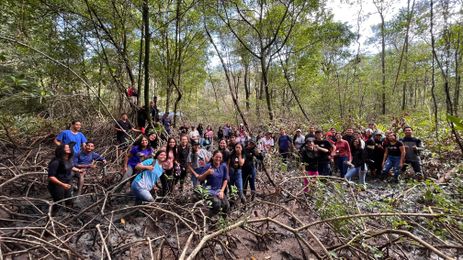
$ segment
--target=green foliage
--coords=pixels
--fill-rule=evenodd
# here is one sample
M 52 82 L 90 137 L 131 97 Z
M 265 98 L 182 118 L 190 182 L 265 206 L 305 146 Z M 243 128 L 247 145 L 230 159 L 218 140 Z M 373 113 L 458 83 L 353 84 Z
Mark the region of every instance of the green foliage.
M 209 194 L 209 190 L 201 185 L 197 185 L 195 189 L 195 193 L 196 191 L 200 196 L 207 204 L 208 207 L 212 207 L 211 195 Z
M 454 124 L 455 128 L 455 129 L 459 130 L 463 130 L 463 119 L 448 114 L 447 116 L 447 120 Z

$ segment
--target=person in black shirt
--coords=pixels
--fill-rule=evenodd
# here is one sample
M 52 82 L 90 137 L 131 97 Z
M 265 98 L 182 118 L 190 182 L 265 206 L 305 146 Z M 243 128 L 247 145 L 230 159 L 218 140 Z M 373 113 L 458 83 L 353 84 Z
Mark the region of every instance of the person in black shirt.
M 158 135 L 157 135 L 155 130 L 152 129 L 148 131 L 148 136 L 149 146 L 156 152 L 159 147 L 159 140 Z
M 306 142 L 305 146 L 301 149 L 301 160 L 302 162 L 305 166 L 305 172 L 304 174 L 308 176 L 317 176 L 319 175 L 318 170 L 318 163 L 320 155 L 320 153 L 325 153 L 330 151 L 326 149 L 315 145 L 314 141 L 308 139 Z M 307 192 L 309 191 L 308 184 L 309 186 L 309 182 L 308 178 L 304 178 L 304 191 Z
M 204 130 L 202 123 L 199 123 L 197 127 L 197 130 L 200 136 L 200 138 L 203 138 Z
M 146 110 L 144 106 L 142 106 L 138 108 L 137 115 L 137 128 L 138 128 L 143 132 L 146 125 L 147 118 L 146 115 Z
M 314 142 L 317 147 L 319 147 L 323 148 L 327 150 L 327 152 L 319 151 L 318 166 L 318 173 L 321 175 L 326 176 L 331 175 L 330 155 L 333 150 L 333 147 L 330 142 L 324 139 L 323 138 L 323 133 L 320 129 L 315 132 L 315 138 L 316 138 Z
M 230 181 L 229 180 L 230 186 L 235 186 L 238 190 L 238 195 L 244 205 L 246 201 L 243 191 L 243 187 L 242 168 L 245 162 L 246 158 L 243 147 L 240 143 L 236 143 L 234 149 L 229 158 L 228 165 Z
M 135 132 L 139 132 L 141 131 L 137 129 L 133 127 L 133 126 L 128 119 L 128 117 L 127 113 L 122 113 L 120 119 L 116 121 L 115 126 L 116 134 L 116 138 L 118 146 L 118 148 L 116 151 L 116 156 L 118 159 L 120 151 L 127 149 L 128 146 L 131 141 L 129 138 L 129 132 L 131 131 Z
M 73 176 L 72 171 L 83 173 L 84 171 L 80 169 L 73 167 L 73 152 L 72 145 L 66 144 L 62 144 L 57 146 L 55 150 L 55 156 L 50 162 L 48 166 L 48 189 L 52 197 L 54 202 L 56 202 L 72 197 L 72 184 L 71 186 Z M 55 203 L 52 207 L 52 214 L 55 214 L 57 212 L 58 208 Z M 66 200 L 66 206 L 72 206 L 72 200 Z
M 316 140 L 315 139 L 315 127 L 311 126 L 310 125 L 309 130 L 306 136 L 305 137 L 305 141 L 311 140 L 312 141 Z
M 400 171 L 403 166 L 405 157 L 405 148 L 402 142 L 398 141 L 395 133 L 392 132 L 388 134 L 387 139 L 388 142 L 384 144 L 385 154 L 384 152 L 382 178 L 385 178 L 389 172 L 393 167 L 394 170 L 394 177 L 393 181 L 398 184 Z
M 415 177 L 418 179 L 422 179 L 423 175 L 421 171 L 421 160 L 419 154 L 419 152 L 423 150 L 423 146 L 421 140 L 417 138 L 413 137 L 413 130 L 410 126 L 406 126 L 403 130 L 405 135 L 400 141 L 404 144 L 406 153 L 405 154 L 405 164 L 402 168 L 402 172 L 406 172 L 406 164 L 410 164 L 412 166 L 415 173 Z
M 222 163 L 228 163 L 228 160 L 230 156 L 230 152 L 227 147 L 227 141 L 225 139 L 221 139 L 219 143 L 219 148 L 218 150 L 222 153 L 222 157 L 223 159 Z
M 345 130 L 345 134 L 342 137 L 342 139 L 348 141 L 351 148 L 353 145 L 353 140 L 355 139 L 354 132 L 352 128 L 348 128 Z
M 242 174 L 244 194 L 246 195 L 247 191 L 248 183 L 251 190 L 251 200 L 254 200 L 255 195 L 256 191 L 255 183 L 256 177 L 256 172 L 255 159 L 263 160 L 263 156 L 258 150 L 254 141 L 250 140 L 247 144 L 245 149 L 246 159 L 243 166 L 243 170 Z
M 384 155 L 384 151 L 382 137 L 382 132 L 378 131 L 374 136 L 372 139 L 367 140 L 366 145 L 369 161 L 370 173 L 371 171 L 372 176 L 379 176 L 381 173 L 383 166 L 382 166 Z
M 184 122 L 181 127 L 180 125 L 179 131 L 181 135 L 187 135 L 189 131 L 189 128 Z
M 141 131 L 135 128 L 134 128 L 128 119 L 128 117 L 127 113 L 122 113 L 120 119 L 116 121 L 115 127 L 116 133 L 116 137 L 118 144 L 122 146 L 127 147 L 128 143 L 129 131 L 137 132 Z
M 150 103 L 150 109 L 151 115 L 153 122 L 158 122 L 159 120 L 159 111 L 157 107 L 157 96 L 154 96 L 152 101 Z

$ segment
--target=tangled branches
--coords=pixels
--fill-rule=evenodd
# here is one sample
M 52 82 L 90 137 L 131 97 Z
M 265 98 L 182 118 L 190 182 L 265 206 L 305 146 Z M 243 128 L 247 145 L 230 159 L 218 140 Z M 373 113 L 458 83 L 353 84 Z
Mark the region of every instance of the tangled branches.
M 258 259 L 273 257 L 292 259 L 373 258 L 401 258 L 438 256 L 448 260 L 463 254 L 463 219 L 461 208 L 463 183 L 457 179 L 443 187 L 431 181 L 423 182 L 414 182 L 393 186 L 373 181 L 365 192 L 341 178 L 326 177 L 310 183 L 310 191 L 305 194 L 302 178 L 295 169 L 289 170 L 277 160 L 267 162 L 269 177 L 261 171 L 258 177 L 258 198 L 243 205 L 236 201 L 227 218 L 207 218 L 208 205 L 206 201 L 194 201 L 190 191 L 181 192 L 177 190 L 167 196 L 149 204 L 135 205 L 133 197 L 127 193 L 116 193 L 115 188 L 120 180 L 119 166 L 112 164 L 89 175 L 83 195 L 72 198 L 73 206 L 64 206 L 56 216 L 51 214 L 52 203 L 47 188 L 46 162 L 50 151 L 46 149 L 35 149 L 24 154 L 19 164 L 6 160 L 0 167 L 0 254 L 5 258 L 23 257 L 38 258 L 99 258 L 116 259 L 137 258 L 168 259 L 223 258 L 229 259 L 254 257 Z M 113 147 L 103 147 L 105 156 L 114 157 Z

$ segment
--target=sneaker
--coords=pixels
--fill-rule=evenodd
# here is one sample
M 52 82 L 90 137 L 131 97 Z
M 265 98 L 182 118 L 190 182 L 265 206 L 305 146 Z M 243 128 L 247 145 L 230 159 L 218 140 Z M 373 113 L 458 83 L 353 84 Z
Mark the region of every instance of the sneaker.
M 399 182 L 399 178 L 394 176 L 392 180 L 392 183 L 398 184 Z

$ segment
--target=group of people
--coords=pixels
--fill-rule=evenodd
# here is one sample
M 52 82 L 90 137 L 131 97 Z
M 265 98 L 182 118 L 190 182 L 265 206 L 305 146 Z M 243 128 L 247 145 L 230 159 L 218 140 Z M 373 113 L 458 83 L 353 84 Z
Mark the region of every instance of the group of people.
M 183 192 L 188 175 L 194 191 L 211 201 L 209 214 L 226 213 L 230 205 L 229 198 L 234 197 L 244 203 L 249 199 L 253 200 L 256 193 L 256 175 L 258 162 L 262 162 L 265 157 L 279 155 L 283 163 L 296 162 L 303 166 L 303 171 L 305 176 L 332 175 L 338 172 L 339 176 L 350 181 L 357 175 L 361 184 L 365 186 L 367 173 L 373 178 L 386 179 L 393 169 L 392 182 L 398 182 L 401 173 L 407 165 L 411 165 L 417 178 L 423 178 L 419 153 L 423 149 L 422 142 L 413 136 L 413 130 L 409 125 L 403 128 L 404 137 L 400 140 L 395 132 L 389 131 L 384 133 L 376 128 L 374 122 L 367 128 L 359 130 L 348 128 L 341 133 L 332 128 L 325 133 L 321 130 L 311 126 L 305 134 L 298 128 L 292 137 L 282 128 L 275 137 L 271 130 L 253 137 L 243 124 L 233 128 L 228 124 L 221 126 L 215 134 L 211 126 L 188 126 L 184 124 L 176 131 L 169 126 L 169 134 L 165 135 L 167 128 L 159 124 L 146 128 L 135 127 L 129 122 L 127 114 L 122 114 L 114 126 L 119 151 L 123 151 L 123 182 L 129 184 L 131 192 L 139 204 L 143 201 L 151 202 L 155 200 L 152 194 L 153 189 L 160 189 L 160 197 L 168 196 L 177 190 Z M 71 204 L 72 179 L 75 175 L 78 180 L 77 195 L 82 191 L 85 175 L 88 168 L 94 168 L 97 161 L 106 162 L 105 158 L 94 152 L 95 145 L 80 132 L 81 122 L 73 121 L 69 130 L 64 130 L 55 139 L 56 146 L 55 157 L 49 164 L 49 190 L 55 202 L 65 200 Z M 304 190 L 308 193 L 309 180 L 307 177 L 304 181 Z M 133 133 L 138 134 L 137 138 L 133 139 Z M 156 187 L 159 180 L 160 188 Z

